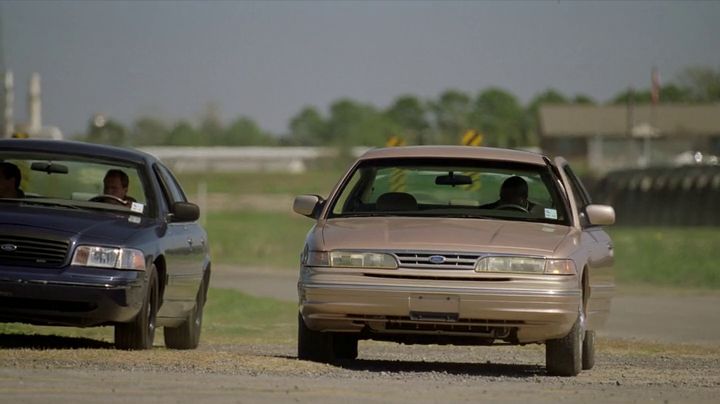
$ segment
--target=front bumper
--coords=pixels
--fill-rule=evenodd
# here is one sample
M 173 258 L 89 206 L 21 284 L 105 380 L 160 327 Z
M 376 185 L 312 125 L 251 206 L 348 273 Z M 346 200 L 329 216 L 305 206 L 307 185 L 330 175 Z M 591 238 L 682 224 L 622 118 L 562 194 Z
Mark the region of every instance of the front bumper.
M 92 326 L 131 321 L 141 309 L 146 293 L 145 272 L 70 267 L 59 270 L 0 266 L 0 322 L 20 322 L 41 325 Z
M 485 341 L 500 340 L 513 343 L 539 342 L 562 337 L 567 334 L 577 319 L 582 302 L 582 293 L 576 276 L 555 276 L 545 275 L 497 277 L 449 274 L 453 276 L 419 276 L 416 270 L 404 278 L 400 269 L 393 273 L 365 272 L 335 268 L 309 268 L 302 269 L 298 287 L 300 310 L 307 326 L 315 331 L 361 332 L 373 335 L 408 335 L 454 337 L 466 339 L 476 337 Z

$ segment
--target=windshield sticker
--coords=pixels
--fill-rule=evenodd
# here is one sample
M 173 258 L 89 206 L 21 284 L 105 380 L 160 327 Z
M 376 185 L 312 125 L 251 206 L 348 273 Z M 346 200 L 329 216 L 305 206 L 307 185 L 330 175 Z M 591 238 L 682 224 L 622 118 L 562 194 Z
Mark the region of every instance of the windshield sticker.
M 137 224 L 141 223 L 141 218 L 138 216 L 134 216 L 132 215 L 128 217 L 128 221 L 131 223 L 133 223 Z
M 130 207 L 131 211 L 142 214 L 144 211 L 144 204 L 133 202 Z
M 557 219 L 557 210 L 553 209 L 545 208 L 544 211 L 545 218 L 550 219 Z

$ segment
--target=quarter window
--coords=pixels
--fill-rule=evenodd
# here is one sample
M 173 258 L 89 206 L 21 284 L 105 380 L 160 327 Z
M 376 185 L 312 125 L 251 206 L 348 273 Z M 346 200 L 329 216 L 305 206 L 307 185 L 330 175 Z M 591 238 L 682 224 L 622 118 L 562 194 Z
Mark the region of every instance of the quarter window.
M 186 202 L 187 200 L 184 193 L 182 189 L 175 178 L 172 174 L 167 168 L 160 164 L 157 164 L 156 168 L 160 176 L 164 192 L 166 193 L 166 197 L 168 198 L 170 203 L 179 202 Z

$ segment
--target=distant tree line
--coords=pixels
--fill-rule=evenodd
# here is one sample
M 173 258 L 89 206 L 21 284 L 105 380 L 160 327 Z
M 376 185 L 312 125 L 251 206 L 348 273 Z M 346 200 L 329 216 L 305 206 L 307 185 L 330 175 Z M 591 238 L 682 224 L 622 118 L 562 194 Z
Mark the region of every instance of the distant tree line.
M 98 143 L 132 146 L 163 145 L 182 146 L 260 146 L 283 145 L 308 146 L 383 146 L 390 136 L 399 136 L 409 144 L 458 144 L 461 135 L 471 128 L 483 134 L 483 145 L 505 147 L 533 146 L 538 144 L 538 109 L 543 103 L 566 104 L 596 104 L 595 100 L 584 94 L 569 96 L 551 88 L 536 96 L 524 107 L 514 95 L 500 88 L 490 87 L 474 95 L 460 90 L 446 90 L 434 99 L 424 100 L 412 94 L 401 95 L 385 109 L 346 98 L 332 102 L 326 115 L 311 106 L 305 107 L 290 119 L 288 134 L 274 134 L 263 130 L 250 117 L 240 116 L 226 125 L 221 124 L 217 107 L 211 104 L 196 125 L 184 119 L 171 124 L 150 116 L 139 117 L 129 128 L 111 119 L 92 119 L 85 134 L 76 137 L 82 140 Z M 720 102 L 720 70 L 701 67 L 686 68 L 674 81 L 660 87 L 660 103 L 697 103 Z M 608 103 L 621 105 L 630 102 L 639 104 L 652 102 L 652 88 L 628 89 L 620 92 Z

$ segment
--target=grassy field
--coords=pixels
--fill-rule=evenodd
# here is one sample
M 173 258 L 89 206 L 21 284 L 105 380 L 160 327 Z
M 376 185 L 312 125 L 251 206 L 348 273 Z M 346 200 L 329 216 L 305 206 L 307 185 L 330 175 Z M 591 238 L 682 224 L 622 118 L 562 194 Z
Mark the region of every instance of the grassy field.
M 177 176 L 191 200 L 197 192 L 199 183 L 205 182 L 208 193 L 249 194 L 290 194 L 294 195 L 305 194 L 316 194 L 326 197 L 343 174 L 342 170 L 330 169 L 326 171 L 309 171 L 299 174 L 277 173 L 270 172 L 264 173 L 215 173 L 211 175 L 199 173 L 183 173 Z
M 612 227 L 607 230 L 613 239 L 615 246 L 616 270 L 617 279 L 621 283 L 720 289 L 720 232 L 719 228 L 680 228 Z
M 207 304 L 205 308 L 202 341 L 208 343 L 220 344 L 227 343 L 252 343 L 261 341 L 271 343 L 287 343 L 295 338 L 297 306 L 293 303 L 283 302 L 272 299 L 248 296 L 236 291 L 221 289 L 210 289 Z M 113 343 L 113 327 L 79 328 L 38 326 L 10 323 L 0 323 L 0 346 L 15 334 L 26 336 L 39 336 L 50 335 L 75 338 L 82 338 L 80 345 L 99 343 Z M 162 345 L 162 336 L 161 331 L 156 335 L 156 345 Z M 63 347 L 69 341 L 62 341 Z
M 608 227 L 615 244 L 617 276 L 620 283 L 720 289 L 720 270 L 717 265 L 720 260 L 720 228 L 654 228 Z M 287 213 L 245 209 L 231 211 L 209 211 L 206 217 L 213 257 L 216 262 L 240 265 L 294 269 L 307 232 L 313 224 L 312 220 L 290 212 L 288 207 Z M 311 171 L 301 174 L 269 173 L 221 173 L 210 176 L 202 174 L 186 174 L 179 177 L 191 198 L 200 181 L 206 181 L 208 193 L 224 193 L 234 195 L 247 194 L 273 196 L 312 193 L 326 196 L 343 172 L 337 169 L 330 169 L 323 171 Z
M 720 247 L 720 228 L 647 228 L 609 227 L 609 232 L 614 241 L 617 279 L 620 283 L 633 284 L 644 283 L 654 285 L 720 289 Z M 213 257 L 218 262 L 257 267 L 268 267 L 294 269 L 298 266 L 298 256 L 303 246 L 305 235 L 312 225 L 312 220 L 298 215 L 263 212 L 221 212 L 209 214 L 207 227 L 210 235 Z
M 296 268 L 299 261 L 299 256 L 304 244 L 305 237 L 314 222 L 310 219 L 290 212 L 285 213 L 253 211 L 243 211 L 241 212 L 210 212 L 207 217 L 207 229 L 209 236 L 212 255 L 215 262 L 255 267 L 290 268 Z

